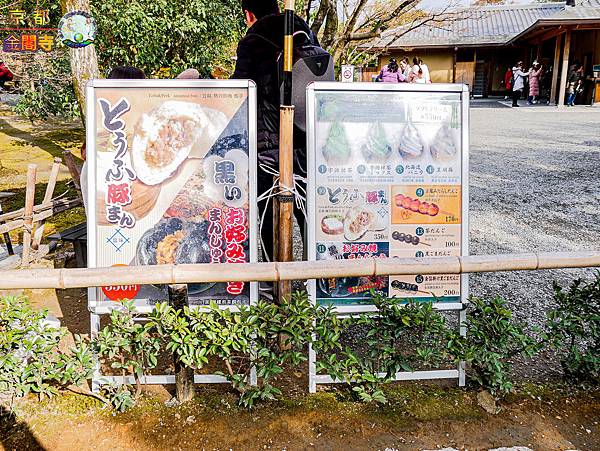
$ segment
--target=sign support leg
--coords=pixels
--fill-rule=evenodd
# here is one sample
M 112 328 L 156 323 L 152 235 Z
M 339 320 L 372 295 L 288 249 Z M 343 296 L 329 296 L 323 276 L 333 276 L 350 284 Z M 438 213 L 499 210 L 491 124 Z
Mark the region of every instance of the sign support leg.
M 92 393 L 99 393 L 101 385 L 100 380 L 101 375 L 100 366 L 98 355 L 95 352 L 93 355 L 93 371 L 91 389 Z M 95 313 L 90 313 L 90 340 L 95 339 L 98 335 L 100 331 L 100 316 Z
M 309 344 L 309 359 L 308 363 L 309 367 L 309 393 L 316 393 L 317 386 L 315 376 L 316 378 L 316 352 L 313 347 L 311 342 Z M 313 342 L 317 337 L 313 335 Z
M 465 324 L 466 318 L 466 308 L 459 311 L 459 332 L 462 337 L 466 336 L 466 328 Z M 459 386 L 464 387 L 466 383 L 465 361 L 460 361 L 458 366 L 459 376 Z

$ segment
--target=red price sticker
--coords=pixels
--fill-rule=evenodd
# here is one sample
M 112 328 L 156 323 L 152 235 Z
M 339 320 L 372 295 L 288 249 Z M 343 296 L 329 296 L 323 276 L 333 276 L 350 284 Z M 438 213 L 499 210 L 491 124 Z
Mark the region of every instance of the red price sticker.
M 138 293 L 141 287 L 137 285 L 127 285 L 105 286 L 101 288 L 105 296 L 112 301 L 119 301 L 125 299 L 133 300 Z M 128 266 L 123 264 L 116 264 L 115 266 Z
M 133 299 L 138 293 L 140 289 L 140 285 L 121 285 L 117 286 L 106 286 L 101 288 L 103 292 L 107 298 L 113 301 L 119 301 L 125 299 Z

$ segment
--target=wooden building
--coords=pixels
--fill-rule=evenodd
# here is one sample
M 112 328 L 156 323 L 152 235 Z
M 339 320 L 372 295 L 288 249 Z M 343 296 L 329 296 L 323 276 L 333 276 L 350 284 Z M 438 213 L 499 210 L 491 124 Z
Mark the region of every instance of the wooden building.
M 528 68 L 534 60 L 538 60 L 545 68 L 541 89 L 542 96 L 559 105 L 564 104 L 566 82 L 569 66 L 575 63 L 583 64 L 586 78 L 585 91 L 579 100 L 585 103 L 600 102 L 600 16 L 600 0 L 577 0 L 568 2 L 536 3 L 524 5 L 496 5 L 456 10 L 445 15 L 443 21 L 433 22 L 407 32 L 403 27 L 387 30 L 378 38 L 361 46 L 364 51 L 380 53 L 379 67 L 385 66 L 391 57 L 399 58 L 406 56 L 411 60 L 416 55 L 428 64 L 433 82 L 464 82 L 469 85 L 473 96 L 478 97 L 505 95 L 504 77 L 507 70 L 515 65 L 517 61 L 523 61 Z

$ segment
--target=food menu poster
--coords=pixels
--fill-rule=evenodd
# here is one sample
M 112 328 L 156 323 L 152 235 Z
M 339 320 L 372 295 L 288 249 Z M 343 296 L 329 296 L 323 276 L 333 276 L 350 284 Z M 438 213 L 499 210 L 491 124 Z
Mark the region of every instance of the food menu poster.
M 462 156 L 461 93 L 345 90 L 325 91 L 315 90 L 314 106 L 315 112 L 312 178 L 313 195 L 314 241 L 310 243 L 316 260 L 375 258 L 401 258 L 459 256 L 462 250 Z M 333 304 L 339 306 L 369 304 L 373 293 L 380 293 L 386 296 L 437 302 L 461 302 L 461 275 L 415 275 L 406 276 L 353 277 L 316 280 L 316 299 L 319 304 Z
M 211 263 L 242 263 L 251 261 L 251 213 L 253 194 L 250 180 L 249 123 L 249 88 L 160 87 L 94 87 L 95 112 L 93 116 L 95 139 L 93 152 L 89 156 L 89 170 L 93 171 L 93 185 L 88 187 L 88 211 L 93 210 L 95 253 L 89 260 L 96 267 L 145 265 Z M 213 299 L 220 305 L 250 304 L 250 288 L 248 283 L 233 280 L 227 283 L 188 284 L 189 305 L 206 305 Z M 126 286 L 108 286 L 97 289 L 97 301 L 110 303 L 123 298 L 134 299 L 137 307 L 168 301 L 168 291 L 165 285 L 130 285 Z

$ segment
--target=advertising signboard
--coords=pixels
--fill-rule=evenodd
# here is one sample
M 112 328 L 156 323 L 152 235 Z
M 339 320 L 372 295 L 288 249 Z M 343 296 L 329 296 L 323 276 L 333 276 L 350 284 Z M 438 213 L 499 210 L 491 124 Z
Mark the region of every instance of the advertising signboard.
M 308 128 L 308 218 L 309 223 L 308 244 L 309 260 L 355 259 L 368 257 L 385 258 L 409 258 L 468 255 L 468 89 L 463 85 L 429 84 L 315 83 L 309 86 L 307 94 Z M 313 300 L 319 304 L 334 304 L 340 312 L 372 311 L 372 292 L 404 299 L 432 301 L 446 309 L 460 309 L 467 295 L 467 277 L 459 275 L 415 275 L 409 276 L 348 277 L 313 281 L 311 289 Z
M 88 191 L 87 196 L 88 235 L 88 267 L 206 263 L 239 263 L 256 261 L 256 212 L 255 85 L 249 81 L 154 80 L 94 80 L 88 85 L 87 100 Z M 154 304 L 168 300 L 167 286 L 158 285 L 130 285 L 89 289 L 90 310 L 97 312 L 123 298 L 133 299 L 140 312 L 150 310 Z M 256 297 L 254 284 L 233 280 L 226 283 L 189 284 L 188 289 L 189 305 L 206 305 L 211 299 L 224 306 L 248 305 Z

